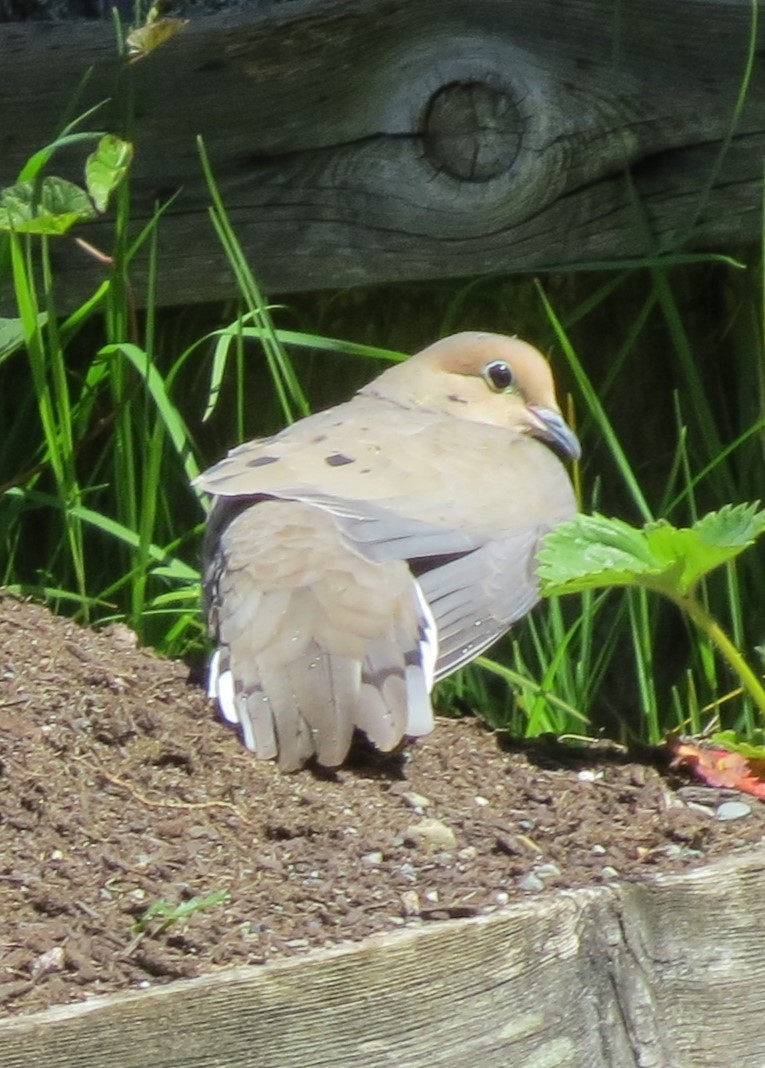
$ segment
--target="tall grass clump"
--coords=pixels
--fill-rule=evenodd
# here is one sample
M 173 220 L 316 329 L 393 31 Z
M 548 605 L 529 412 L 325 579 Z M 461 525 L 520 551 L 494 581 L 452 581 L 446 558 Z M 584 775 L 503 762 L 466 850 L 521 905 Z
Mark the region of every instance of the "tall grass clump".
M 85 620 L 113 615 L 126 620 L 145 639 L 159 639 L 169 646 L 188 629 L 199 632 L 196 604 L 167 628 L 153 625 L 169 586 L 197 578 L 197 570 L 183 559 L 182 547 L 193 539 L 193 526 L 179 529 L 174 503 L 188 497 L 187 483 L 197 472 L 189 430 L 171 396 L 184 356 L 158 369 L 151 291 L 140 318 L 128 280 L 132 257 L 145 244 L 152 259 L 156 219 L 131 245 L 126 239 L 129 204 L 130 143 L 100 132 L 77 132 L 73 125 L 32 158 L 14 183 L 0 193 L 0 297 L 13 313 L 0 321 L 0 366 L 5 434 L 0 449 L 0 543 L 3 549 L 3 585 L 13 592 L 41 596 L 56 608 L 71 607 Z M 51 246 L 54 241 L 69 240 L 72 227 L 101 215 L 114 193 L 113 247 L 106 251 L 83 247 L 103 264 L 103 282 L 74 309 L 60 310 Z M 83 155 L 83 185 L 77 185 L 50 172 L 58 157 L 74 151 Z

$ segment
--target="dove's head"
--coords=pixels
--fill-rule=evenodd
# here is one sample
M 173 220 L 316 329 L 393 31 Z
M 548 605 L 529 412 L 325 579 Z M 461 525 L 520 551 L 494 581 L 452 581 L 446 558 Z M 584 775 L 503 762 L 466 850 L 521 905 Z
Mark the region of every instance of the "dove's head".
M 561 415 L 549 364 L 539 350 L 519 339 L 486 332 L 462 332 L 437 341 L 408 360 L 389 369 L 362 391 L 410 407 L 418 407 L 444 412 L 457 417 L 514 429 L 542 439 L 567 458 L 575 459 L 581 454 L 578 440 Z

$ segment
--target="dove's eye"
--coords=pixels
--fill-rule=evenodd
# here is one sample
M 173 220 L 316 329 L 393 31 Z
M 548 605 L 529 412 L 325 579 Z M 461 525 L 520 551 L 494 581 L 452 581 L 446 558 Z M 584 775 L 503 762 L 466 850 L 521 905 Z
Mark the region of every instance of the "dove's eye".
M 483 369 L 482 376 L 491 390 L 498 393 L 505 392 L 513 392 L 515 388 L 515 376 L 513 371 L 509 364 L 503 361 L 496 360 L 489 363 Z

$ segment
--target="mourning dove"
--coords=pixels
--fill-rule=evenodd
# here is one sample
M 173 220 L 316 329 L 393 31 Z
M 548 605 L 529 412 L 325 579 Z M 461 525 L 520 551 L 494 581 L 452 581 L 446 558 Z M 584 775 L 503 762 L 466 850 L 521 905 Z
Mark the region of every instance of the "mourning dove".
M 205 542 L 205 596 L 210 629 L 218 645 L 209 665 L 209 690 L 227 721 L 239 725 L 246 746 L 261 758 L 277 758 L 282 771 L 295 770 L 313 757 L 323 766 L 338 766 L 347 755 L 355 728 L 362 730 L 379 750 L 392 751 L 404 736 L 421 736 L 434 729 L 430 692 L 433 683 L 473 659 L 530 609 L 539 598 L 534 559 L 543 534 L 576 512 L 572 484 L 559 457 L 577 458 L 580 445 L 558 410 L 551 372 L 543 356 L 524 341 L 495 334 L 468 332 L 445 338 L 381 374 L 346 403 L 303 419 L 274 436 L 240 445 L 196 481 L 214 499 Z

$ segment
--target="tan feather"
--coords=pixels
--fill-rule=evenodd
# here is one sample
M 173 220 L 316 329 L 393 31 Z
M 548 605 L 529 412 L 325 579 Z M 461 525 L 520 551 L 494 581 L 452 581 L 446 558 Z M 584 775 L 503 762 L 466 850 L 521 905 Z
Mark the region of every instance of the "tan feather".
M 207 528 L 205 585 L 209 620 L 219 650 L 211 664 L 210 688 L 228 721 L 240 724 L 246 744 L 262 757 L 277 757 L 284 770 L 298 768 L 311 756 L 330 767 L 344 760 L 355 728 L 363 730 L 380 750 L 393 749 L 403 737 L 432 730 L 431 683 L 471 659 L 529 610 L 539 597 L 533 564 L 541 535 L 575 511 L 574 491 L 556 451 L 577 456 L 578 443 L 558 412 L 550 369 L 541 354 L 522 341 L 491 334 L 463 334 L 445 339 L 379 376 L 351 401 L 302 420 L 273 437 L 241 445 L 197 480 L 216 500 Z

